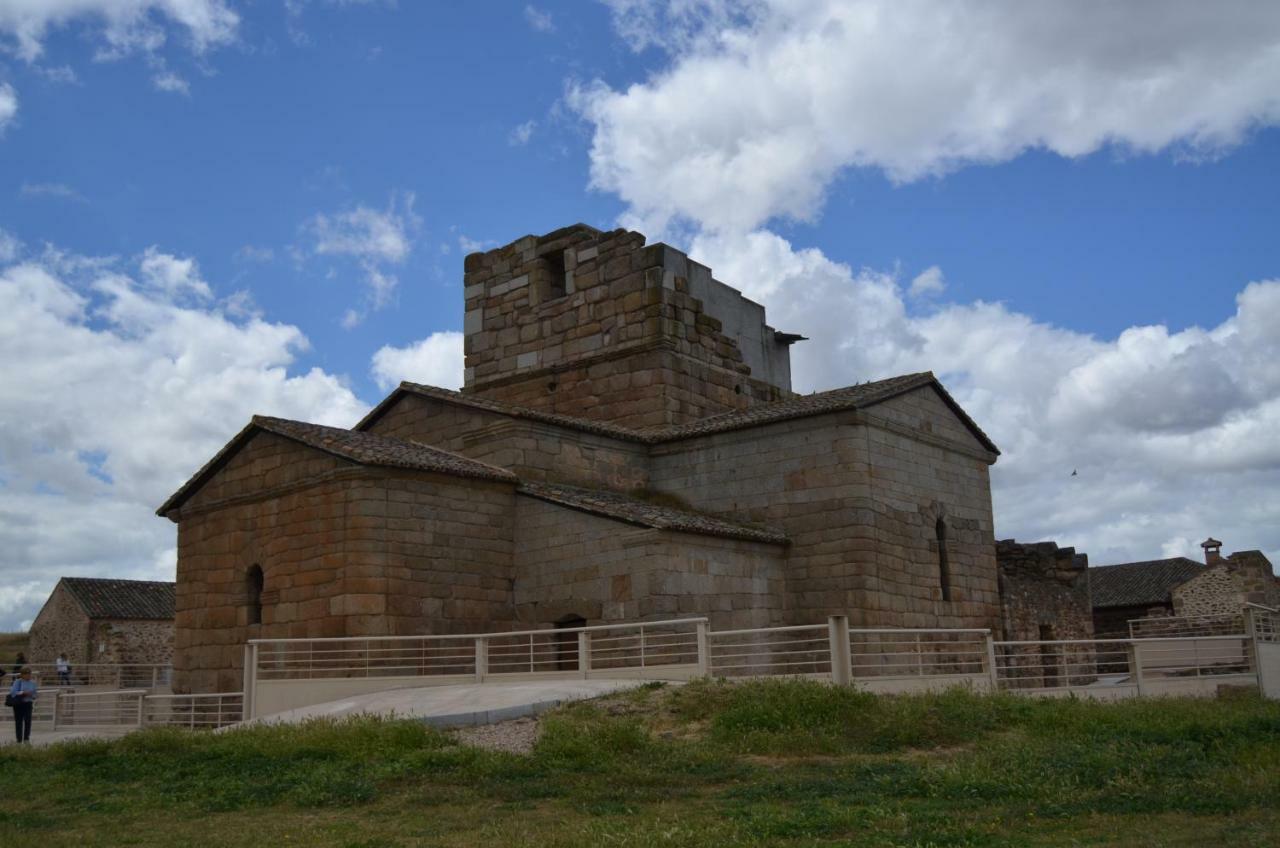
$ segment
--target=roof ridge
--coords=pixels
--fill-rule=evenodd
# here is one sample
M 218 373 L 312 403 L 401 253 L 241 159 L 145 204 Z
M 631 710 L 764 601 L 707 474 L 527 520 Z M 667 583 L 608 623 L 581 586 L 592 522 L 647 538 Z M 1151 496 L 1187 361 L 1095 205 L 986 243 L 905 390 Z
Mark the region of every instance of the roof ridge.
M 627 494 L 605 489 L 592 489 L 566 484 L 527 481 L 517 486 L 517 492 L 570 508 L 630 523 L 659 529 L 776 544 L 789 544 L 789 539 L 782 531 L 771 527 L 705 513 L 689 508 L 655 504 Z

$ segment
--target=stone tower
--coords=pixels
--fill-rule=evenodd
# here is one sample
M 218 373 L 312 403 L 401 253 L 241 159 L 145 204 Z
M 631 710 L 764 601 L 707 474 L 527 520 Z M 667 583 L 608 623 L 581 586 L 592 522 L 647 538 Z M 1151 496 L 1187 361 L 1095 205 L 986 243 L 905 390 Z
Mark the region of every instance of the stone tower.
M 527 236 L 499 249 L 468 255 L 465 264 L 465 372 L 463 393 L 545 411 L 641 428 L 684 423 L 791 397 L 789 346 L 803 337 L 778 332 L 766 324 L 765 309 L 712 277 L 711 270 L 661 242 L 647 247 L 643 234 L 621 230 L 603 232 L 579 223 L 542 236 Z

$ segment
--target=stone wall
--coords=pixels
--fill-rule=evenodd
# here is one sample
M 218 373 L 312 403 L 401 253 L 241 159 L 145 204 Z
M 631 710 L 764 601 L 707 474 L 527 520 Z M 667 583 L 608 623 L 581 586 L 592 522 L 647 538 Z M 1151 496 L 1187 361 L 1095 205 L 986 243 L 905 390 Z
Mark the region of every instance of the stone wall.
M 999 612 L 988 468 L 994 457 L 973 447 L 976 442 L 966 429 L 961 442 L 954 434 L 954 412 L 918 393 L 937 393 L 926 387 L 874 407 L 875 415 L 848 411 L 654 446 L 650 486 L 701 509 L 765 523 L 782 529 L 792 541 L 787 554 L 788 619 L 793 623 L 817 623 L 832 614 L 849 614 L 854 626 L 995 627 Z M 946 521 L 951 598 L 942 599 L 936 525 L 939 517 Z
M 996 543 L 1001 605 L 1001 635 L 1004 640 L 1038 640 L 1046 637 L 1054 640 L 1093 639 L 1094 635 L 1087 555 L 1075 553 L 1074 547 L 1060 548 L 1053 542 L 1020 544 L 1012 540 L 1003 540 Z
M 548 626 L 568 616 L 580 616 L 590 624 L 708 615 L 713 627 L 723 629 L 771 626 L 783 622 L 784 587 L 782 546 L 662 531 L 640 527 L 521 496 L 517 498 L 517 575 L 514 588 L 516 608 L 524 627 Z
M 1280 585 L 1276 582 L 1270 562 L 1258 550 L 1233 553 L 1229 558 L 1221 559 L 1202 573 L 1173 589 L 1172 595 L 1175 614 L 1181 616 L 1201 616 L 1239 614 L 1247 602 L 1275 608 L 1280 607 Z
M 27 658 L 31 662 L 52 663 L 60 653 L 65 653 L 72 665 L 83 665 L 94 660 L 90 649 L 89 630 L 90 622 L 83 609 L 62 585 L 58 584 L 33 623 L 29 634 Z
M 389 409 L 365 428 L 370 433 L 426 443 L 515 472 L 523 481 L 561 483 L 626 491 L 646 488 L 648 475 L 648 447 L 570 428 L 464 406 L 429 397 L 405 394 Z
M 265 637 L 311 637 L 462 632 L 506 626 L 514 620 L 511 604 L 512 485 L 422 473 L 363 468 L 268 433 L 258 433 L 180 510 L 175 691 L 233 691 L 240 686 L 243 644 L 247 639 Z M 260 565 L 264 575 L 260 623 L 250 623 L 248 569 Z
M 173 621 L 129 620 L 101 620 L 93 622 L 90 631 L 90 640 L 94 656 L 90 662 L 132 665 L 167 665 L 173 662 L 174 654 L 175 626 Z
M 465 392 L 543 410 L 640 427 L 680 423 L 789 396 L 789 353 L 768 328 L 752 326 L 753 334 L 744 336 L 746 321 L 739 320 L 738 337 L 725 335 L 723 321 L 704 312 L 703 302 L 690 294 L 690 263 L 684 255 L 662 244 L 645 247 L 642 234 L 618 230 L 606 234 L 580 225 L 539 237 L 530 236 L 497 250 L 467 256 L 465 268 Z M 773 384 L 753 374 L 747 358 L 756 359 L 763 376 L 788 375 L 786 385 Z M 746 357 L 738 338 L 748 338 L 752 349 Z

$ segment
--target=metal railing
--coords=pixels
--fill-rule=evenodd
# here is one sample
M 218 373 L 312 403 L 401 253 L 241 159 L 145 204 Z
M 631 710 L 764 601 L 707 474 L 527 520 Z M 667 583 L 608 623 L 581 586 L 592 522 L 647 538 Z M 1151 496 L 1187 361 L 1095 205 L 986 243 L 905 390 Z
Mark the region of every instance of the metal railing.
M 195 729 L 210 729 L 238 723 L 243 718 L 243 694 L 239 692 L 184 695 L 152 695 L 145 689 L 130 689 L 107 691 L 81 691 L 54 688 L 41 690 L 33 710 L 33 723 L 47 730 L 82 730 L 135 729 L 154 726 L 174 726 Z
M 45 686 L 71 687 L 90 687 L 106 689 L 135 689 L 139 688 L 154 689 L 166 688 L 171 684 L 172 668 L 171 664 L 85 664 L 71 667 L 66 680 L 58 673 L 54 662 L 35 662 L 29 664 L 35 677 Z
M 1239 633 L 1232 635 L 1126 639 L 1010 641 L 993 642 L 997 687 L 1010 691 L 1055 693 L 1069 691 L 1106 697 L 1134 695 L 1210 692 L 1223 683 L 1256 681 L 1256 671 L 1250 651 L 1251 639 Z
M 796 626 L 716 631 L 709 632 L 709 655 L 708 670 L 713 676 L 730 678 L 775 675 L 829 675 L 831 671 L 832 642 L 829 625 L 802 625 Z

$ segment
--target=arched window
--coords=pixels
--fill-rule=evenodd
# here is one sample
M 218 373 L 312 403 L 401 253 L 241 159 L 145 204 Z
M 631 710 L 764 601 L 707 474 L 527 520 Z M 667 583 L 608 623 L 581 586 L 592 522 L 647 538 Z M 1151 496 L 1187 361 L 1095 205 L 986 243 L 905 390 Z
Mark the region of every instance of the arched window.
M 256 563 L 247 570 L 246 581 L 247 607 L 248 611 L 247 624 L 260 624 L 262 619 L 262 603 L 261 599 L 264 586 L 264 576 L 262 568 Z
M 943 601 L 951 601 L 950 573 L 947 546 L 947 530 L 944 518 L 938 517 L 935 526 L 938 554 L 939 579 L 942 597 Z

